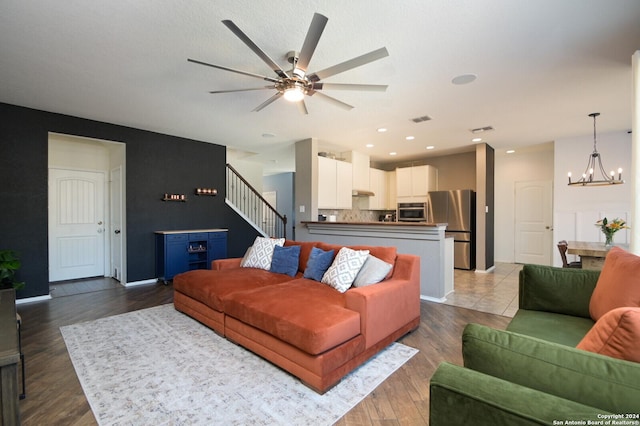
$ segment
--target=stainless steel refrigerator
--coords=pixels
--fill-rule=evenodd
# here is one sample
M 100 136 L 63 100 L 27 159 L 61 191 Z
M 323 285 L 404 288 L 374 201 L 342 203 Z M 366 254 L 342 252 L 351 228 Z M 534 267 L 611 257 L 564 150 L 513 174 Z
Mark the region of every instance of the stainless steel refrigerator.
M 450 191 L 437 191 L 429 192 L 427 207 L 427 216 L 429 222 L 438 223 L 448 223 L 445 234 L 445 236 L 454 238 L 454 268 L 459 269 L 471 270 L 475 268 L 475 192 L 472 190 L 454 190 Z

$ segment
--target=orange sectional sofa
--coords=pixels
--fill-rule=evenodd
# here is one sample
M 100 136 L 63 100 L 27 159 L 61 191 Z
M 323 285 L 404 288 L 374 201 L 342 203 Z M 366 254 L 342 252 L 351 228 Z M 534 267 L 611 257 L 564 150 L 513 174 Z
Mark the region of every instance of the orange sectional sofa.
M 382 282 L 361 287 L 351 287 L 343 293 L 324 283 L 303 277 L 311 251 L 315 247 L 326 251 L 334 249 L 334 256 L 343 247 L 319 242 L 298 242 L 286 240 L 284 247 L 299 245 L 300 249 L 297 272 L 294 276 L 251 267 L 241 267 L 242 258 L 213 260 L 211 270 L 195 270 L 176 275 L 173 279 L 175 308 L 208 326 L 219 334 L 259 355 L 292 374 L 317 392 L 323 393 L 336 384 L 348 373 L 394 341 L 418 327 L 420 319 L 420 300 L 419 257 L 405 254 L 397 254 L 394 247 L 352 246 L 353 250 L 368 250 L 371 255 L 393 266 Z

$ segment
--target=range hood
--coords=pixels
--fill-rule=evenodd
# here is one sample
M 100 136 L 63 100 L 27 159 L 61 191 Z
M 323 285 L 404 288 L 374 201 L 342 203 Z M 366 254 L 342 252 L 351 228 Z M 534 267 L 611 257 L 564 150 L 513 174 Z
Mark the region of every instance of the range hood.
M 359 190 L 355 189 L 353 190 L 352 191 L 352 197 L 368 197 L 376 195 L 371 191 L 369 190 Z

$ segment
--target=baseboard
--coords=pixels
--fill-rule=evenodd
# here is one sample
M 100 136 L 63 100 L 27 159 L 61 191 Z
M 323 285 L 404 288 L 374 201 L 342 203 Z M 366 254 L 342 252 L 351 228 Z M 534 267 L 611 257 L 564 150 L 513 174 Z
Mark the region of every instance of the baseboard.
M 140 281 L 128 282 L 123 285 L 126 287 L 131 287 L 143 285 L 154 284 L 158 283 L 158 278 L 153 278 L 155 279 L 142 280 Z
M 49 293 L 48 295 L 38 296 L 26 298 L 16 299 L 16 305 L 35 302 L 38 302 L 52 299 L 51 295 Z
M 439 303 L 443 303 L 446 301 L 446 297 L 442 298 L 435 298 L 427 296 L 421 295 L 420 294 L 420 299 L 422 300 L 434 302 Z
M 476 268 L 475 273 L 482 274 L 490 273 L 494 271 L 495 270 L 495 266 L 491 266 L 491 267 L 485 270 L 481 270 L 477 269 Z

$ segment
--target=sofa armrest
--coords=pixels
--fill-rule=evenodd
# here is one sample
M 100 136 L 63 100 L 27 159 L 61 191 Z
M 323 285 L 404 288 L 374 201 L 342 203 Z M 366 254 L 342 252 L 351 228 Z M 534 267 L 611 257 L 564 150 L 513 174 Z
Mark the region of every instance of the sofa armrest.
M 501 425 L 510 426 L 568 424 L 564 421 L 576 421 L 570 424 L 586 424 L 587 420 L 602 420 L 603 410 L 571 401 L 497 378 L 472 370 L 446 363 L 441 363 L 430 380 L 430 408 L 429 413 L 431 426 L 452 425 L 466 425 L 489 426 Z
M 211 265 L 211 269 L 214 270 L 230 269 L 235 268 L 239 268 L 242 260 L 242 258 L 227 258 L 225 259 L 217 259 L 212 261 Z
M 519 275 L 519 308 L 523 309 L 550 312 L 589 318 L 589 302 L 599 276 L 599 271 L 553 267 L 538 265 L 525 265 Z
M 368 348 L 412 321 L 420 317 L 420 261 L 418 256 L 402 254 L 396 258 L 395 270 L 392 278 L 379 283 L 363 287 L 349 289 L 345 294 L 345 307 L 360 313 L 361 331 L 365 338 L 365 344 Z
M 464 363 L 465 367 L 511 382 L 549 394 L 614 413 L 637 413 L 640 399 L 640 363 L 625 361 L 507 331 L 499 330 L 476 324 L 470 324 L 465 327 L 462 339 Z

